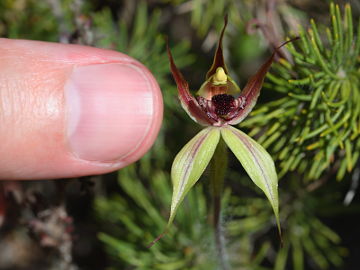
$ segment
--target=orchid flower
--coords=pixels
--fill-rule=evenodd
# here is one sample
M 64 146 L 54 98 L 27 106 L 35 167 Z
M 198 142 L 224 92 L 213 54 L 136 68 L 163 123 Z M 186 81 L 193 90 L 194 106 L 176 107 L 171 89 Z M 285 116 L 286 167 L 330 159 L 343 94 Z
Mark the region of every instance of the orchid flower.
M 177 210 L 186 195 L 202 175 L 213 156 L 220 140 L 224 141 L 240 162 L 252 181 L 263 191 L 270 202 L 274 212 L 278 228 L 280 233 L 278 193 L 278 180 L 273 160 L 266 150 L 248 135 L 232 126 L 240 123 L 251 111 L 255 105 L 265 77 L 278 51 L 286 42 L 276 49 L 270 57 L 248 81 L 243 91 L 229 75 L 224 60 L 222 46 L 222 42 L 227 23 L 226 16 L 225 21 L 218 44 L 212 66 L 206 75 L 206 80 L 202 85 L 195 96 L 191 94 L 188 83 L 176 66 L 169 47 L 167 47 L 171 71 L 177 86 L 179 99 L 183 108 L 193 120 L 206 128 L 201 131 L 184 146 L 174 159 L 171 171 L 171 175 L 173 186 L 173 193 L 170 216 L 168 223 L 168 227 L 172 224 Z

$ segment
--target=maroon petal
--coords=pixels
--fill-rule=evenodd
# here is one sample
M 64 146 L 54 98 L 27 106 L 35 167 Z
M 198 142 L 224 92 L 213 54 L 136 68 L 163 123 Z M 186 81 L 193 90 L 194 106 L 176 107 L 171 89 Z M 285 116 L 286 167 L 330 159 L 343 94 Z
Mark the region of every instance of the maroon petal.
M 223 55 L 222 42 L 224 34 L 228 21 L 228 17 L 227 14 L 224 18 L 224 24 L 219 40 L 214 58 L 213 63 L 210 69 L 207 73 L 206 75 L 206 79 L 208 79 L 217 71 L 215 70 L 219 67 L 222 67 L 227 75 L 228 73 L 228 72 L 225 64 Z
M 181 73 L 177 68 L 175 64 L 169 47 L 167 42 L 167 49 L 168 55 L 170 62 L 170 66 L 172 74 L 177 85 L 179 99 L 184 109 L 194 121 L 200 124 L 206 126 L 211 125 L 216 122 L 207 116 L 207 115 L 202 109 L 192 94 L 190 93 L 188 84 Z
M 238 115 L 230 121 L 228 123 L 231 125 L 235 125 L 241 122 L 252 110 L 255 105 L 261 89 L 263 84 L 264 79 L 273 61 L 275 56 L 279 51 L 279 49 L 288 43 L 300 39 L 297 37 L 285 42 L 275 49 L 271 56 L 260 68 L 254 76 L 250 77 L 246 85 L 241 94 L 241 95 L 245 100 L 245 104 L 244 109 L 240 111 L 239 115 Z

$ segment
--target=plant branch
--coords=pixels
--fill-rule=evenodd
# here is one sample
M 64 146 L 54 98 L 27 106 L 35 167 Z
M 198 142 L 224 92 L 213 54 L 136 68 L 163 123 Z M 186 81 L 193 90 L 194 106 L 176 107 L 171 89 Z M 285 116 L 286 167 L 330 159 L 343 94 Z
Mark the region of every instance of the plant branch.
M 211 172 L 210 176 L 213 202 L 213 223 L 215 235 L 215 240 L 216 248 L 219 258 L 219 265 L 221 270 L 228 270 L 229 268 L 228 260 L 224 241 L 224 237 L 221 224 L 221 198 L 223 187 L 224 180 L 227 167 L 227 150 L 225 142 L 221 138 L 215 152 L 215 153 L 211 161 Z

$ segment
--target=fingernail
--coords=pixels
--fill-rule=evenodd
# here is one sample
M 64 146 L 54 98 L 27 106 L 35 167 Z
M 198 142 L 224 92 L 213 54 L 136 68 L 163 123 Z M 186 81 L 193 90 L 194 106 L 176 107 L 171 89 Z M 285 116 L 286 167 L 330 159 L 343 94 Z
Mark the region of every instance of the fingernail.
M 67 135 L 70 148 L 74 155 L 83 160 L 105 162 L 120 161 L 135 153 L 146 139 L 151 128 L 154 112 L 154 95 L 149 74 L 145 73 L 141 68 L 133 64 L 112 63 L 75 67 L 65 86 L 65 96 L 67 112 Z

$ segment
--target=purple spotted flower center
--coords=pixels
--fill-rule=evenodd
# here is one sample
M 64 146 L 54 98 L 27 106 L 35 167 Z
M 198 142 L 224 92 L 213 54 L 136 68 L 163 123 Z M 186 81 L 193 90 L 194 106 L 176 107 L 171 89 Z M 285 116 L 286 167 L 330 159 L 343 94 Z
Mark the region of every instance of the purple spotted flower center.
M 226 94 L 220 94 L 213 96 L 211 100 L 215 106 L 215 113 L 220 116 L 225 115 L 226 115 L 233 109 L 235 105 L 234 102 L 235 100 L 233 96 Z

